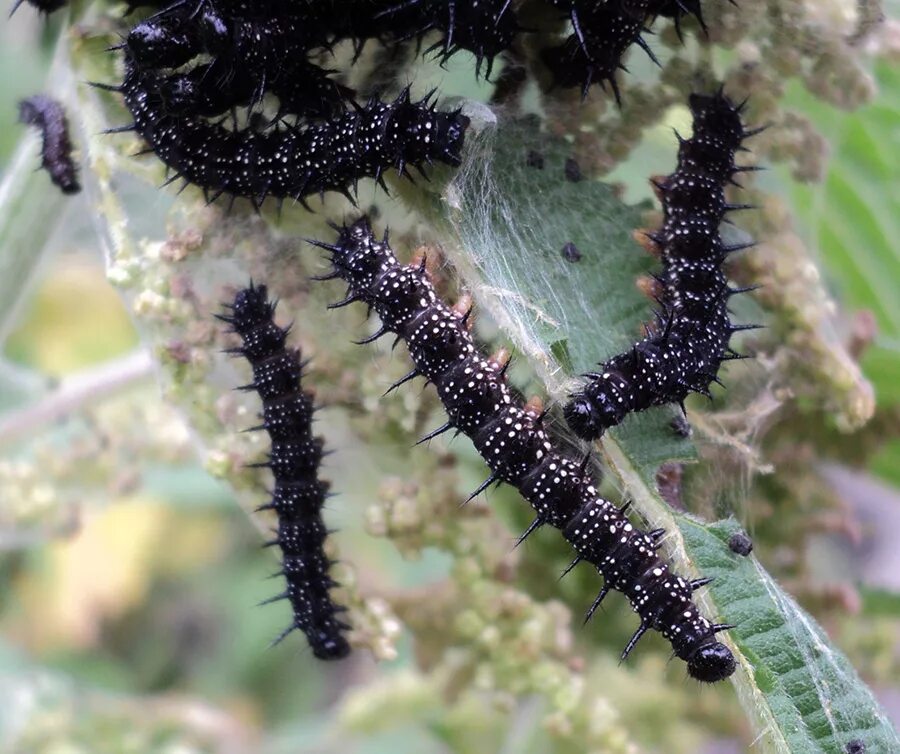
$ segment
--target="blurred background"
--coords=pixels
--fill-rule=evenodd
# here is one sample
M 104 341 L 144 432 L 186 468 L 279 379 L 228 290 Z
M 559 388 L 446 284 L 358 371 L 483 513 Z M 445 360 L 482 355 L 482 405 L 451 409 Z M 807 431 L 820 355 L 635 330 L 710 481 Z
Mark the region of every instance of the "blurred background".
M 267 650 L 288 619 L 287 605 L 255 607 L 279 588 L 266 578 L 278 565 L 229 486 L 211 476 L 194 455 L 196 440 L 182 415 L 163 400 L 125 303 L 107 281 L 87 199 L 81 194 L 62 207 L 68 213 L 16 311 L 2 313 L 0 392 L 0 751 L 75 754 L 82 752 L 309 752 L 578 751 L 577 742 L 551 744 L 535 727 L 536 707 L 516 704 L 480 719 L 470 710 L 453 713 L 416 674 L 413 647 L 387 613 L 380 633 L 391 638 L 377 660 L 365 650 L 344 664 L 325 666 L 313 660 L 299 634 Z M 796 86 L 788 104 L 811 118 L 828 142 L 832 156 L 822 182 L 804 185 L 777 169 L 770 185 L 798 220 L 797 229 L 818 257 L 819 272 L 841 308 L 842 337 L 854 339 L 863 369 L 876 391 L 877 416 L 857 435 L 838 434 L 823 422 L 829 445 L 803 444 L 819 430 L 815 420 L 771 440 L 768 453 L 807 448 L 796 473 L 756 479 L 740 515 L 755 537 L 759 558 L 820 618 L 895 718 L 900 721 L 900 552 L 895 544 L 900 525 L 900 126 L 900 65 L 884 59 L 873 67 L 879 91 L 873 102 L 850 114 L 822 104 Z M 670 669 L 666 685 L 648 685 L 645 678 L 659 674 L 666 654 L 656 645 L 634 661 L 634 675 L 617 668 L 611 648 L 608 675 L 636 743 L 648 751 L 690 751 L 712 754 L 745 751 L 747 730 L 730 692 L 697 691 Z M 450 557 L 428 549 L 408 562 L 389 543 L 366 534 L 363 512 L 372 496 L 362 472 L 375 462 L 359 454 L 360 479 L 343 480 L 332 518 L 341 530 L 339 544 L 364 580 L 410 589 L 422 597 L 449 572 Z M 0 24 L 0 175 L 27 131 L 16 123 L 16 100 L 43 89 L 60 18 L 43 19 L 27 8 Z M 778 499 L 804 500 L 792 525 L 815 530 L 804 542 L 803 564 L 768 519 Z M 617 648 L 629 631 L 631 615 L 619 604 L 609 611 L 598 644 Z M 616 173 L 636 199 L 646 198 L 642 161 L 637 157 Z M 662 128 L 649 132 L 645 154 L 669 154 L 671 136 Z M 52 393 L 60 400 L 51 406 L 35 397 Z M 612 740 L 607 751 L 631 750 Z M 47 195 L 57 190 L 40 174 Z

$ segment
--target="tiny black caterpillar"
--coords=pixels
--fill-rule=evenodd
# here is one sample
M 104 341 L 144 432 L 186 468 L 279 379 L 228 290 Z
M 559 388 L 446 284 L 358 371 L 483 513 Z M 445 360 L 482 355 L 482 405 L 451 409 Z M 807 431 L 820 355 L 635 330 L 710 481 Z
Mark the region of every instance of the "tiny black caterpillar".
M 322 439 L 312 436 L 311 425 L 314 410 L 312 397 L 299 386 L 304 366 L 299 351 L 284 348 L 288 329 L 277 326 L 273 319 L 275 303 L 268 300 L 266 285 L 254 286 L 251 281 L 250 287 L 237 292 L 229 314 L 215 315 L 232 326 L 244 341 L 241 347 L 230 349 L 229 353 L 244 356 L 253 367 L 253 382 L 240 389 L 258 391 L 263 403 L 262 424 L 254 428 L 268 431 L 272 445 L 268 461 L 253 466 L 271 468 L 275 483 L 271 500 L 257 510 L 274 510 L 278 518 L 277 538 L 268 545 L 278 545 L 283 553 L 282 575 L 286 578 L 287 590 L 266 602 L 287 599 L 293 608 L 293 622 L 276 640 L 276 644 L 295 628 L 303 631 L 315 656 L 321 659 L 338 659 L 347 656 L 351 648 L 341 632 L 350 627 L 335 616 L 346 609 L 332 602 L 328 590 L 336 584 L 329 575 L 330 562 L 322 548 L 328 532 L 320 513 L 328 493 L 328 483 L 318 479 L 317 474 L 323 452 Z
M 594 565 L 606 581 L 590 610 L 589 617 L 612 588 L 625 594 L 642 622 L 622 653 L 625 658 L 648 629 L 660 631 L 672 644 L 675 654 L 687 662 L 689 674 L 700 681 L 713 682 L 727 678 L 736 669 L 733 654 L 714 635 L 730 626 L 713 624 L 701 615 L 691 595 L 711 579 L 688 580 L 674 574 L 657 553 L 663 531 L 643 532 L 634 526 L 620 509 L 599 495 L 585 465 L 570 459 L 557 448 L 543 428 L 544 414 L 525 402 L 506 385 L 506 366 L 481 354 L 467 327 L 468 312 L 457 311 L 439 299 L 423 265 L 402 266 L 386 241 L 376 241 L 366 217 L 340 230 L 337 243 L 311 242 L 331 252 L 332 271 L 320 279 L 344 279 L 349 288 L 347 297 L 333 308 L 361 300 L 378 313 L 383 325 L 369 341 L 390 332 L 406 342 L 415 368 L 390 389 L 421 375 L 436 386 L 449 420 L 422 441 L 453 429 L 468 436 L 491 469 L 491 474 L 469 499 L 495 483 L 506 482 L 516 487 L 538 515 L 519 541 L 544 524 L 559 528 L 578 553 L 570 568 L 583 560 Z
M 56 100 L 45 95 L 34 95 L 19 102 L 19 121 L 35 127 L 42 133 L 42 166 L 49 174 L 52 182 L 66 194 L 77 194 L 81 189 L 77 176 L 77 168 L 72 158 L 72 144 L 70 139 L 68 123 L 63 106 Z
M 751 206 L 728 204 L 723 190 L 736 174 L 756 168 L 735 166 L 734 155 L 744 138 L 757 134 L 761 129 L 745 130 L 740 115 L 743 105 L 735 106 L 721 91 L 711 96 L 694 94 L 689 98 L 694 120 L 694 136 L 680 141 L 677 171 L 656 184 L 664 206 L 664 225 L 647 236 L 661 251 L 663 270 L 657 280 L 663 288 L 656 327 L 629 350 L 603 363 L 601 371 L 589 373 L 590 382 L 571 398 L 564 411 L 570 427 L 580 437 L 590 441 L 621 421 L 630 413 L 665 404 L 682 402 L 691 391 L 709 396 L 709 383 L 719 381 L 717 375 L 721 362 L 742 357 L 727 346 L 732 332 L 757 327 L 733 325 L 728 314 L 728 298 L 747 289 L 730 288 L 721 267 L 727 256 L 753 244 L 725 244 L 719 234 L 719 225 L 727 212 Z

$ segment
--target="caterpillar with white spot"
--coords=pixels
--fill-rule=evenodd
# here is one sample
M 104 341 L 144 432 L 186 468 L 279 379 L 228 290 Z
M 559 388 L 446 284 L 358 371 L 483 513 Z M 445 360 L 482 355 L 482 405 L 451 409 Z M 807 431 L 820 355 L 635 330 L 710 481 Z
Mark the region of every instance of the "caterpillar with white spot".
M 750 243 L 727 244 L 720 235 L 718 227 L 727 213 L 750 205 L 728 203 L 724 189 L 739 173 L 757 168 L 736 166 L 734 156 L 744 139 L 757 133 L 762 129 L 746 130 L 741 118 L 742 105 L 737 106 L 720 91 L 710 96 L 694 94 L 689 97 L 695 131 L 690 139 L 680 139 L 677 170 L 655 185 L 664 205 L 663 227 L 647 235 L 660 252 L 664 268 L 656 278 L 662 290 L 654 328 L 630 349 L 602 363 L 599 370 L 587 374 L 589 381 L 565 406 L 564 413 L 569 426 L 581 439 L 594 440 L 609 428 L 621 423 L 630 413 L 672 403 L 681 405 L 691 391 L 708 396 L 710 383 L 719 382 L 718 371 L 723 361 L 743 357 L 728 346 L 732 333 L 757 326 L 732 324 L 728 307 L 730 297 L 747 289 L 731 288 L 721 267 L 730 254 L 749 247 Z
M 230 130 L 199 116 L 169 113 L 165 105 L 167 75 L 140 66 L 126 53 L 126 74 L 120 90 L 135 122 L 112 131 L 135 130 L 174 174 L 171 180 L 181 179 L 201 187 L 211 201 L 225 192 L 234 197 L 246 197 L 258 205 L 269 196 L 294 199 L 306 205 L 305 197 L 335 190 L 352 198 L 358 180 L 370 177 L 383 184 L 383 174 L 391 168 L 407 176 L 409 166 L 422 170 L 435 161 L 454 166 L 460 164 L 465 132 L 470 120 L 458 110 L 439 112 L 430 97 L 413 103 L 406 88 L 391 103 L 374 99 L 333 119 L 276 128 L 270 131 Z
M 322 439 L 312 435 L 311 427 L 314 410 L 312 396 L 300 387 L 304 364 L 299 351 L 285 348 L 288 330 L 274 323 L 275 304 L 268 299 L 266 285 L 251 285 L 238 291 L 226 314 L 216 316 L 229 324 L 242 339 L 242 345 L 228 351 L 248 359 L 253 369 L 253 381 L 241 389 L 258 391 L 263 405 L 262 424 L 253 429 L 266 431 L 272 439 L 268 462 L 253 465 L 270 468 L 275 482 L 271 500 L 257 510 L 273 510 L 278 516 L 277 537 L 268 544 L 280 546 L 283 557 L 281 574 L 287 582 L 286 591 L 267 602 L 285 599 L 292 605 L 293 619 L 291 625 L 276 639 L 276 643 L 296 628 L 304 633 L 315 657 L 325 660 L 341 659 L 349 654 L 350 646 L 343 632 L 350 627 L 336 616 L 346 609 L 332 602 L 329 591 L 337 583 L 329 576 L 330 561 L 322 549 L 328 532 L 322 517 L 322 508 L 328 495 L 329 484 L 319 479 L 317 474 L 323 453 Z
M 622 653 L 626 657 L 646 630 L 659 630 L 671 643 L 675 654 L 687 663 L 689 675 L 702 682 L 715 682 L 731 676 L 736 666 L 732 653 L 715 635 L 730 627 L 706 620 L 692 599 L 692 593 L 710 579 L 687 580 L 675 574 L 657 552 L 663 530 L 645 532 L 632 525 L 622 509 L 600 496 L 585 464 L 568 457 L 544 430 L 544 413 L 526 403 L 506 384 L 505 367 L 481 353 L 467 327 L 468 313 L 454 309 L 439 298 L 423 266 L 401 266 L 386 239 L 378 241 L 365 217 L 340 229 L 335 243 L 313 242 L 330 251 L 332 270 L 320 279 L 341 279 L 348 284 L 348 296 L 334 307 L 362 301 L 381 318 L 382 327 L 370 340 L 391 332 L 406 343 L 415 368 L 393 387 L 421 375 L 435 385 L 448 416 L 447 423 L 427 436 L 426 440 L 451 429 L 468 436 L 491 470 L 490 477 L 472 494 L 472 498 L 493 483 L 505 482 L 515 487 L 536 512 L 536 517 L 520 541 L 545 523 L 559 529 L 578 553 L 571 567 L 582 561 L 590 562 L 606 580 L 589 613 L 589 617 L 611 589 L 623 592 L 640 618 L 640 625 Z

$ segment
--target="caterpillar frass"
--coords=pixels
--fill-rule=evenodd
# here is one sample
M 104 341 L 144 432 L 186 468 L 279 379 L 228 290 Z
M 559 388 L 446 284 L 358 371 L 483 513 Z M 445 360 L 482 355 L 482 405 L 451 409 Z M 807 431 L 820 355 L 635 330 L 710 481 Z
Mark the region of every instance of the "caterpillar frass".
M 701 682 L 716 682 L 732 675 L 736 663 L 729 649 L 716 639 L 716 633 L 730 628 L 705 619 L 692 599 L 692 592 L 707 584 L 710 579 L 687 580 L 673 573 L 668 564 L 656 554 L 664 531 L 643 532 L 632 524 L 621 509 L 600 496 L 584 462 L 571 459 L 551 439 L 543 425 L 544 413 L 526 403 L 506 384 L 506 365 L 482 355 L 467 327 L 468 312 L 458 311 L 439 299 L 423 265 L 401 266 L 386 239 L 377 241 L 366 217 L 340 229 L 336 243 L 311 242 L 330 251 L 332 270 L 320 279 L 341 279 L 348 284 L 348 296 L 334 307 L 362 301 L 378 314 L 383 326 L 370 340 L 391 332 L 406 343 L 415 366 L 395 387 L 419 375 L 435 384 L 449 421 L 422 441 L 453 429 L 469 437 L 490 468 L 490 476 L 469 499 L 496 482 L 511 483 L 532 506 L 537 516 L 520 541 L 545 523 L 559 529 L 576 550 L 575 564 L 587 560 L 604 576 L 605 582 L 589 613 L 589 617 L 611 589 L 623 592 L 640 618 L 640 625 L 622 653 L 626 658 L 645 631 L 658 630 L 672 643 L 675 654 L 687 663 L 689 674 Z
M 22 123 L 36 127 L 42 134 L 42 166 L 48 173 L 52 181 L 65 194 L 75 194 L 81 190 L 77 175 L 77 167 L 72 158 L 73 147 L 70 139 L 68 122 L 62 105 L 53 98 L 43 95 L 35 95 L 19 102 L 19 119 Z
M 253 465 L 270 468 L 275 482 L 271 500 L 257 510 L 274 510 L 278 519 L 277 537 L 270 545 L 278 545 L 283 553 L 282 571 L 288 586 L 284 592 L 267 602 L 288 599 L 293 611 L 293 623 L 276 639 L 276 644 L 295 628 L 303 631 L 315 656 L 326 661 L 347 656 L 351 648 L 342 632 L 350 627 L 335 616 L 346 609 L 332 602 L 329 591 L 336 584 L 329 575 L 330 561 L 322 549 L 328 531 L 320 514 L 330 486 L 316 475 L 324 452 L 321 439 L 312 435 L 311 426 L 314 409 L 312 396 L 301 388 L 303 366 L 299 351 L 285 348 L 288 329 L 277 326 L 274 321 L 275 303 L 267 299 L 267 286 L 250 283 L 250 287 L 238 291 L 226 314 L 216 316 L 229 324 L 242 339 L 242 346 L 228 350 L 233 354 L 245 356 L 253 368 L 253 381 L 240 389 L 258 391 L 263 405 L 262 424 L 254 429 L 263 429 L 269 434 L 272 444 L 268 462 Z
M 736 107 L 721 91 L 711 96 L 695 94 L 690 97 L 694 131 L 691 139 L 680 139 L 678 164 L 674 173 L 655 184 L 663 202 L 664 220 L 661 228 L 647 235 L 660 251 L 664 269 L 657 279 L 663 290 L 655 325 L 641 341 L 602 364 L 600 370 L 584 375 L 590 379 L 582 390 L 573 395 L 563 411 L 570 427 L 581 439 L 592 440 L 633 412 L 671 403 L 681 404 L 692 391 L 708 396 L 710 383 L 717 382 L 721 362 L 742 357 L 729 347 L 730 336 L 736 331 L 757 327 L 731 323 L 727 304 L 731 296 L 747 289 L 729 288 L 722 266 L 728 255 L 753 244 L 726 244 L 719 234 L 719 226 L 727 212 L 750 207 L 726 202 L 724 188 L 739 173 L 756 168 L 735 166 L 734 156 L 744 139 L 757 133 L 762 129 L 746 130 L 741 118 L 742 105 Z
M 460 165 L 460 156 L 469 119 L 458 110 L 439 112 L 429 96 L 418 102 L 412 102 L 407 88 L 391 103 L 373 99 L 331 120 L 281 127 L 267 132 L 233 131 L 199 117 L 169 114 L 164 105 L 167 76 L 138 66 L 126 53 L 126 76 L 120 90 L 135 123 L 112 131 L 135 130 L 175 176 L 203 188 L 211 201 L 223 193 L 245 197 L 258 206 L 266 197 L 292 198 L 305 204 L 305 196 L 333 191 L 341 192 L 352 200 L 357 181 L 370 176 L 383 185 L 383 174 L 392 168 L 409 177 L 408 167 L 414 167 L 424 174 L 425 166 L 437 161 L 454 166 Z
M 729 549 L 736 554 L 743 556 L 747 556 L 753 551 L 753 543 L 749 536 L 745 533 L 741 531 L 733 533 L 728 541 Z

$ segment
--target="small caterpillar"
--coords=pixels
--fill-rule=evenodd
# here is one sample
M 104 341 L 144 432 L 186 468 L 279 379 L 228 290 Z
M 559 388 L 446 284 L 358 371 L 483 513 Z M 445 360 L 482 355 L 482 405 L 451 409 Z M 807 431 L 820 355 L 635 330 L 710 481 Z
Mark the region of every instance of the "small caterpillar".
M 63 106 L 56 100 L 45 95 L 35 95 L 19 102 L 19 119 L 22 123 L 33 126 L 40 130 L 42 137 L 42 166 L 49 174 L 52 182 L 65 194 L 74 194 L 80 192 L 81 188 L 77 176 L 78 170 L 72 158 L 73 149 L 69 134 L 69 127 Z
M 352 40 L 358 52 L 368 38 L 390 44 L 421 37 L 432 31 L 440 31 L 443 37 L 428 49 L 438 50 L 443 63 L 462 49 L 475 54 L 477 74 L 486 61 L 486 72 L 489 77 L 496 55 L 508 48 L 520 29 L 510 0 L 480 0 L 476 2 L 408 0 L 399 4 L 366 1 L 336 3 L 262 3 L 257 7 L 210 0 L 200 3 L 177 2 L 135 28 L 130 36 L 133 51 L 141 64 L 172 67 L 183 64 L 178 52 L 186 47 L 180 41 L 189 38 L 206 53 L 214 57 L 225 56 L 234 59 L 245 74 L 260 78 L 277 76 L 283 62 L 298 59 L 315 47 L 329 48 L 342 39 Z M 164 40 L 171 34 L 169 49 L 165 49 Z
M 662 252 L 663 269 L 657 280 L 664 289 L 656 327 L 630 349 L 604 362 L 600 371 L 588 373 L 589 383 L 572 397 L 563 411 L 570 427 L 581 439 L 592 440 L 619 423 L 630 413 L 665 404 L 682 403 L 691 391 L 708 396 L 711 382 L 719 382 L 717 374 L 722 361 L 742 357 L 728 347 L 731 333 L 757 326 L 732 324 L 727 307 L 730 297 L 747 289 L 730 288 L 721 267 L 728 255 L 753 244 L 726 244 L 719 235 L 719 225 L 727 212 L 750 207 L 726 202 L 724 188 L 738 173 L 755 168 L 735 166 L 734 156 L 743 139 L 760 131 L 745 129 L 740 116 L 743 105 L 737 107 L 720 91 L 713 96 L 691 95 L 690 104 L 694 119 L 694 135 L 689 139 L 680 139 L 677 171 L 656 184 L 664 205 L 664 226 L 647 236 Z
M 314 409 L 311 395 L 300 388 L 303 366 L 299 351 L 284 348 L 288 329 L 277 326 L 273 319 L 276 304 L 268 300 L 266 285 L 254 286 L 252 282 L 249 287 L 238 291 L 228 313 L 216 316 L 229 324 L 242 339 L 242 346 L 230 349 L 229 353 L 245 356 L 253 368 L 253 382 L 240 389 L 258 391 L 263 405 L 262 424 L 254 429 L 267 431 L 272 443 L 268 461 L 253 466 L 271 468 L 275 483 L 271 500 L 257 510 L 274 510 L 278 518 L 277 536 L 269 545 L 278 545 L 283 553 L 282 571 L 288 586 L 284 592 L 266 602 L 288 599 L 293 609 L 293 623 L 276 639 L 276 643 L 296 628 L 304 632 L 315 657 L 326 660 L 344 658 L 351 649 L 342 632 L 350 627 L 335 616 L 346 609 L 331 602 L 329 589 L 337 584 L 329 576 L 330 562 L 322 549 L 328 531 L 322 519 L 321 511 L 328 492 L 329 483 L 319 480 L 317 474 L 323 453 L 322 440 L 312 435 L 311 426 Z
M 418 102 L 412 102 L 407 88 L 393 101 L 387 103 L 374 99 L 330 121 L 282 127 L 269 132 L 232 131 L 198 117 L 169 114 L 164 106 L 167 77 L 139 66 L 126 53 L 126 73 L 123 85 L 114 89 L 122 92 L 135 123 L 111 131 L 133 130 L 143 137 L 159 158 L 176 173 L 171 180 L 181 178 L 204 189 L 211 201 L 223 193 L 250 198 L 257 206 L 268 196 L 292 198 L 305 204 L 305 196 L 337 190 L 353 200 L 351 192 L 361 178 L 371 177 L 383 185 L 383 173 L 392 168 L 409 177 L 408 165 L 424 173 L 424 166 L 436 161 L 459 166 L 465 131 L 470 121 L 457 110 L 439 113 L 429 96 Z
M 692 592 L 709 583 L 709 579 L 688 580 L 676 575 L 657 554 L 663 530 L 644 532 L 634 526 L 620 509 L 600 496 L 584 464 L 568 457 L 551 440 L 543 426 L 544 414 L 525 402 L 506 385 L 505 366 L 481 354 L 467 327 L 468 313 L 457 311 L 439 299 L 423 265 L 401 266 L 385 239 L 378 242 L 373 234 L 366 217 L 340 229 L 336 243 L 312 242 L 331 252 L 332 270 L 320 279 L 341 279 L 348 284 L 348 295 L 333 308 L 363 301 L 380 316 L 382 327 L 369 341 L 391 332 L 406 342 L 415 368 L 390 389 L 421 375 L 435 385 L 448 416 L 447 423 L 422 439 L 426 440 L 453 429 L 468 436 L 491 469 L 490 475 L 469 500 L 495 482 L 512 484 L 533 507 L 537 516 L 520 541 L 545 523 L 562 530 L 564 536 L 578 553 L 570 568 L 582 561 L 590 562 L 604 577 L 605 583 L 589 612 L 589 617 L 612 588 L 623 592 L 640 618 L 640 625 L 623 652 L 624 659 L 647 630 L 658 630 L 670 641 L 677 656 L 686 661 L 691 677 L 706 682 L 720 681 L 733 673 L 736 661 L 728 648 L 714 637 L 729 626 L 709 622 L 692 601 Z

